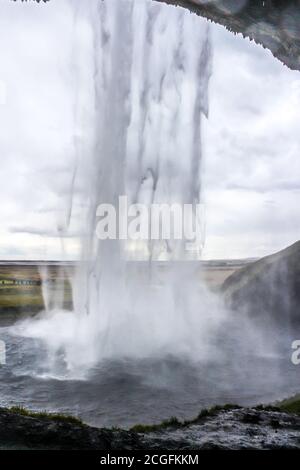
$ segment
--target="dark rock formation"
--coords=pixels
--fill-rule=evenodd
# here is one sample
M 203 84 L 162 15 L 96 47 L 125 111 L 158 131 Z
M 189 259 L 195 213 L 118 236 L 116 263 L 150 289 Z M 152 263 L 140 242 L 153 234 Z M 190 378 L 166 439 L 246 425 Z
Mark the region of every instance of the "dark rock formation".
M 276 325 L 281 328 L 290 329 L 295 338 L 300 334 L 300 240 L 298 242 L 276 254 L 266 257 L 247 266 L 231 275 L 224 283 L 222 289 L 228 304 L 235 310 L 241 312 L 246 311 L 249 316 L 254 319 L 264 319 L 268 321 L 270 325 Z
M 186 423 L 172 422 L 168 425 L 164 424 L 137 432 L 121 430 L 96 429 L 67 418 L 51 418 L 47 416 L 32 415 L 14 411 L 0 409 L 0 449 L 93 450 L 103 451 L 134 450 L 190 450 L 213 449 L 300 449 L 300 415 L 287 413 L 275 408 L 240 408 L 236 406 L 228 406 L 223 409 L 217 408 L 210 411 L 202 412 L 197 419 Z
M 275 410 L 246 409 L 233 408 L 228 410 L 220 411 L 204 418 L 200 418 L 194 423 L 186 427 L 170 428 L 161 432 L 151 433 L 143 435 L 143 444 L 151 450 L 157 450 L 162 449 L 171 450 L 184 449 L 185 451 L 198 450 L 240 450 L 245 449 L 250 450 L 281 449 L 300 449 L 300 416 L 284 413 Z
M 197 14 L 207 18 L 226 27 L 229 30 L 235 33 L 242 33 L 244 37 L 248 37 L 264 47 L 269 49 L 273 54 L 277 58 L 291 69 L 300 70 L 300 0 L 192 0 L 155 0 L 157 1 L 184 7 Z
M 84 450 L 135 450 L 141 446 L 138 436 L 134 433 L 128 431 L 118 430 L 98 429 L 91 427 L 85 425 L 75 419 L 62 417 L 58 418 L 36 414 L 33 414 L 4 409 L 0 409 L 0 448 L 42 449 L 65 450 L 79 449 Z
M 300 0 L 153 0 L 159 2 L 163 2 L 172 5 L 184 7 L 197 14 L 224 26 L 229 30 L 235 33 L 240 33 L 271 51 L 273 55 L 290 68 L 296 70 L 300 70 Z M 38 2 L 46 2 L 51 0 L 34 0 Z

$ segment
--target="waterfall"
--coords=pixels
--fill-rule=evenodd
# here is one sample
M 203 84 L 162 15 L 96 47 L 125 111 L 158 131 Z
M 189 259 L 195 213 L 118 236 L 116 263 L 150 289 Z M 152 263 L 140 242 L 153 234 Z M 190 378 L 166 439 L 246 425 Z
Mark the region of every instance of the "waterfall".
M 170 7 L 152 1 L 114 0 L 71 3 L 74 13 L 74 42 L 82 33 L 78 25 L 84 19 L 89 55 L 81 64 L 76 64 L 76 48 L 74 48 L 74 73 L 80 74 L 77 83 L 83 80 L 84 98 L 75 96 L 76 110 L 83 102 L 88 109 L 77 113 L 76 121 L 74 169 L 70 170 L 71 190 L 66 218 L 66 232 L 75 219 L 80 228 L 81 261 L 73 281 L 73 295 L 74 313 L 57 310 L 44 313 L 26 329 L 32 335 L 41 336 L 48 344 L 53 354 L 63 348 L 68 369 L 87 367 L 103 358 L 168 354 L 195 354 L 196 349 L 201 357 L 209 355 L 209 332 L 219 320 L 218 306 L 209 304 L 193 263 L 183 262 L 191 255 L 184 252 L 183 242 L 178 240 L 129 243 L 125 240 L 98 240 L 96 235 L 97 209 L 100 203 L 117 205 L 119 196 L 126 194 L 130 203 L 157 204 L 198 204 L 201 200 L 201 165 L 202 161 L 201 124 L 203 117 L 208 115 L 208 85 L 211 72 L 211 42 L 208 22 L 180 8 Z M 168 265 L 162 282 L 160 272 L 156 268 L 158 259 L 164 259 Z M 144 262 L 129 263 L 128 258 L 135 260 L 142 258 Z M 193 256 L 198 260 L 201 245 Z M 82 138 L 84 125 L 89 130 Z

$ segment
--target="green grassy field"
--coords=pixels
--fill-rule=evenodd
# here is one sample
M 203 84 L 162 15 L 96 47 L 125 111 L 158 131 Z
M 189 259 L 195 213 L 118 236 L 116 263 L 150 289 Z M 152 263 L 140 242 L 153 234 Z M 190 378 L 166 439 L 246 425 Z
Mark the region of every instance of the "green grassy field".
M 6 313 L 10 311 L 15 312 L 30 312 L 34 313 L 44 309 L 44 302 L 42 293 L 41 278 L 39 267 L 32 265 L 2 265 L 0 268 L 0 313 Z M 43 267 L 45 274 L 42 279 L 48 283 L 47 288 L 50 300 L 58 297 L 63 299 L 62 303 L 64 308 L 71 308 L 72 304 L 72 294 L 71 287 L 66 275 L 66 270 L 71 268 L 62 268 L 58 266 L 49 266 L 45 271 L 45 265 Z

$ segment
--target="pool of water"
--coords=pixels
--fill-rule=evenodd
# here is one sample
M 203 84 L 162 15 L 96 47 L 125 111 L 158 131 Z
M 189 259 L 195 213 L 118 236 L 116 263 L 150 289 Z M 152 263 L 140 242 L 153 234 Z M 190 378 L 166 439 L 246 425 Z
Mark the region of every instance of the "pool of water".
M 192 418 L 204 407 L 226 403 L 249 404 L 266 403 L 292 395 L 300 390 L 300 378 L 299 369 L 292 364 L 288 355 L 272 357 L 257 357 L 253 355 L 225 354 L 222 360 L 213 362 L 193 361 L 187 358 L 163 357 L 154 357 L 147 359 L 131 359 L 107 360 L 85 373 L 84 378 L 77 378 L 69 374 L 64 363 L 63 351 L 57 354 L 55 364 L 49 365 L 49 359 L 46 347 L 40 340 L 19 337 L 12 334 L 10 328 L 4 327 L 0 329 L 0 337 L 6 344 L 6 365 L 0 366 L 0 405 L 5 406 L 19 405 L 36 410 L 58 411 L 78 416 L 91 425 L 129 427 L 138 423 L 154 423 L 175 416 L 182 418 Z

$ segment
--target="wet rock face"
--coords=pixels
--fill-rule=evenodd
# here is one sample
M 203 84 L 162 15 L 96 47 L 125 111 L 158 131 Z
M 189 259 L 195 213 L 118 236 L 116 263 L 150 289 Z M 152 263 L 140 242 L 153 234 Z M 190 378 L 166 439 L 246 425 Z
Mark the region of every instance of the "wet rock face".
M 233 310 L 242 314 L 246 314 L 255 321 L 260 321 L 270 325 L 277 326 L 280 333 L 290 331 L 294 337 L 300 337 L 300 242 L 298 242 L 279 253 L 264 258 L 247 266 L 231 275 L 223 284 L 223 293 L 228 304 Z
M 140 433 L 122 430 L 97 429 L 78 423 L 63 421 L 45 417 L 41 418 L 19 414 L 8 410 L 0 409 L 0 449 L 67 449 L 110 451 L 125 450 L 186 450 L 221 449 L 300 449 L 300 416 L 272 410 L 231 407 L 233 408 L 209 414 L 189 424 L 164 427 L 153 432 Z
M 171 429 L 143 436 L 142 440 L 145 446 L 152 449 L 158 449 L 162 448 L 168 450 L 182 449 L 186 450 L 219 449 L 233 450 L 246 449 L 300 449 L 300 417 L 296 415 L 290 415 L 285 413 L 274 411 L 262 411 L 254 409 L 234 409 L 218 413 L 214 416 L 209 417 L 185 428 Z
M 235 33 L 240 33 L 267 48 L 272 52 L 274 56 L 290 68 L 296 70 L 300 70 L 300 0 L 189 0 L 155 0 L 162 2 L 187 8 L 191 11 L 199 15 L 207 18 L 226 27 L 229 30 Z

